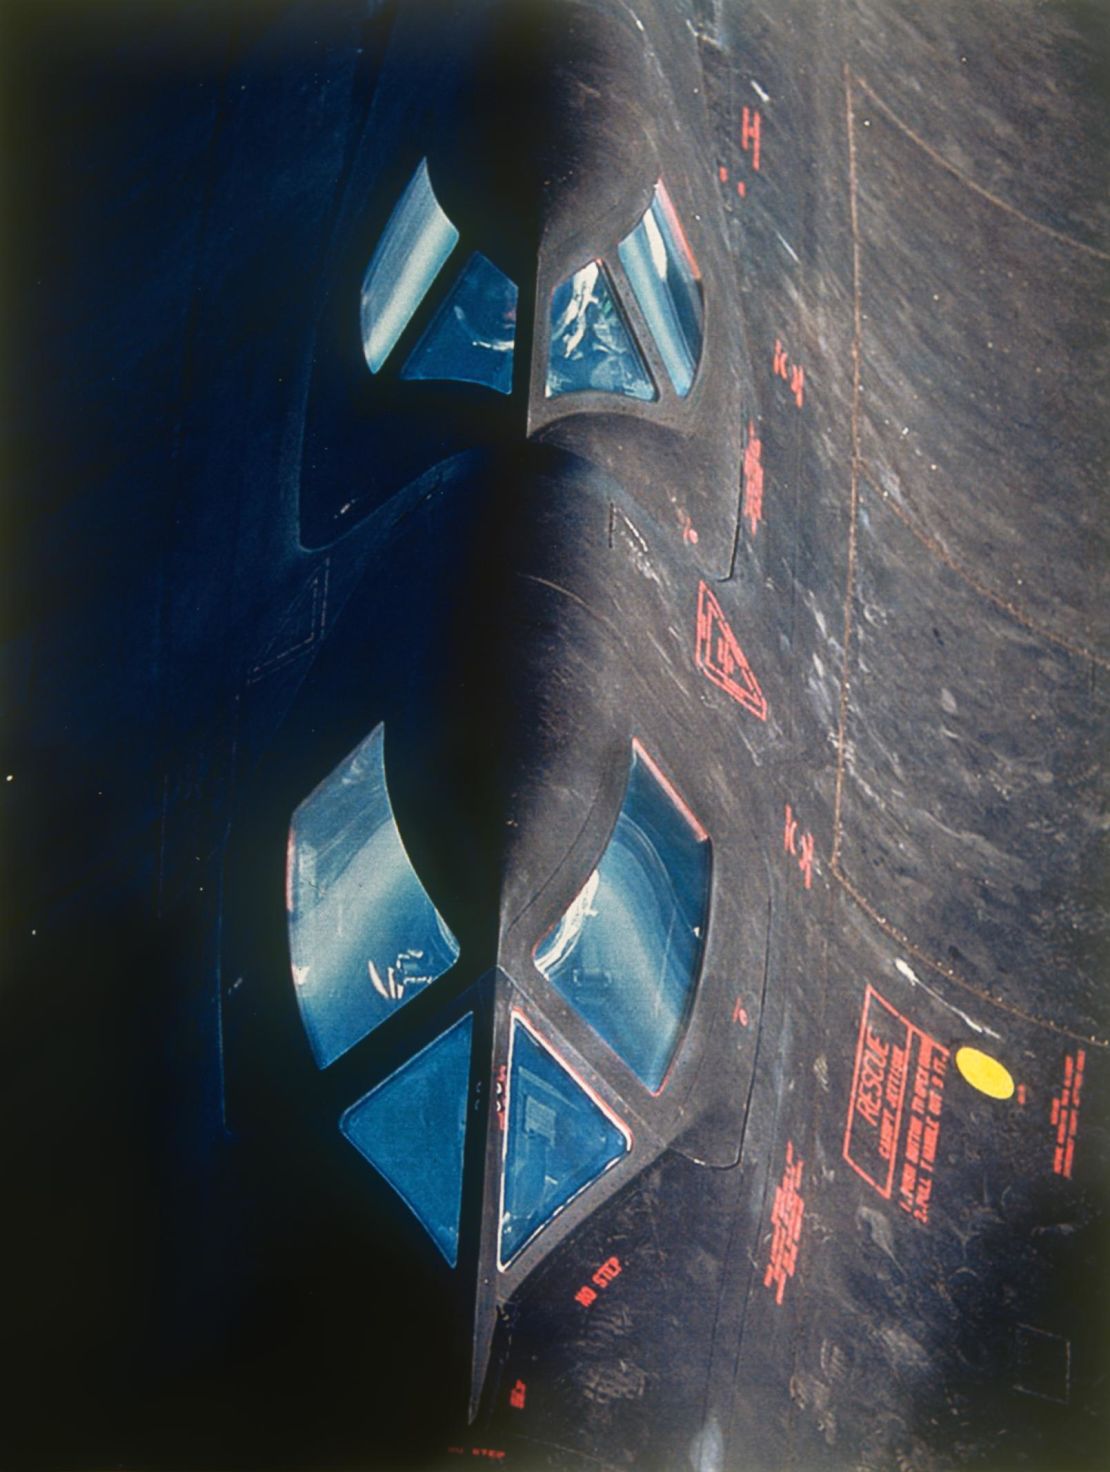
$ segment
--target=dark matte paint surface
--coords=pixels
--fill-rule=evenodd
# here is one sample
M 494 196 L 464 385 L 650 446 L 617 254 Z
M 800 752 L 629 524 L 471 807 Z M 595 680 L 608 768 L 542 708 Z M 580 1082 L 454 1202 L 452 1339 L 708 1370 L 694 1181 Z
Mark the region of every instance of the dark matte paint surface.
M 5 499 L 6 1257 L 6 1466 L 447 1467 L 498 1450 L 507 1465 L 556 1468 L 1097 1467 L 1105 1460 L 1106 947 L 1103 782 L 1107 640 L 1103 534 L 1106 24 L 1097 5 L 710 2 L 691 9 L 712 142 L 690 153 L 726 214 L 745 391 L 731 443 L 762 440 L 763 518 L 720 565 L 618 472 L 551 481 L 560 459 L 538 454 L 495 476 L 433 471 L 324 550 L 300 547 L 304 417 L 319 296 L 384 50 L 382 19 L 353 6 L 7 7 L 8 187 L 18 204 L 8 254 L 10 471 Z M 335 1130 L 331 1114 L 409 1044 L 385 1039 L 321 1088 L 298 1041 L 274 914 L 289 807 L 384 714 L 399 811 L 476 959 L 410 1021 L 433 1030 L 485 989 L 490 1050 L 504 1038 L 507 975 L 635 1116 L 644 1150 L 596 1212 L 583 1209 L 502 1307 L 478 1418 L 468 1427 L 469 1317 L 438 1254 Z M 528 950 L 589 872 L 615 814 L 631 736 L 640 738 L 712 833 L 715 893 L 698 1011 L 661 1100 L 644 1099 L 527 970 Z M 974 1044 L 1007 1063 L 1025 1102 L 989 1100 L 948 1069 L 928 1224 L 881 1197 L 842 1156 L 865 985 L 947 1049 Z M 707 576 L 769 702 L 763 723 L 703 676 L 693 661 L 699 583 Z M 764 1280 L 787 1145 L 804 1166 L 798 1266 L 778 1305 Z M 1054 1173 L 1052 1101 L 1080 1048 L 1087 1062 L 1071 1180 Z M 783 845 L 786 803 L 815 843 L 812 889 Z M 776 338 L 807 371 L 802 408 L 772 369 Z M 622 1269 L 587 1309 L 574 1294 L 612 1256 Z M 762 113 L 760 172 L 741 145 L 744 106 Z M 721 489 L 736 527 L 740 482 Z M 460 862 L 475 832 L 483 863 Z

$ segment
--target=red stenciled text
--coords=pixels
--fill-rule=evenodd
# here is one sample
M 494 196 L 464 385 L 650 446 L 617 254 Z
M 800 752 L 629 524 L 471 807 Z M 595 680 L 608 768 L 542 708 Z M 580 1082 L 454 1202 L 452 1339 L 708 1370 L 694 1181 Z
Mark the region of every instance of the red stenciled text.
M 718 177 L 721 184 L 727 186 L 732 182 L 730 176 L 729 169 L 724 165 L 720 165 L 718 171 Z M 735 183 L 735 187 L 738 197 L 742 199 L 746 197 L 746 182 L 742 179 L 738 179 Z
M 792 394 L 799 409 L 804 406 L 805 379 L 805 370 L 802 365 L 790 362 L 788 354 L 781 340 L 776 337 L 773 352 L 773 374 L 788 383 Z
M 758 110 L 744 105 L 741 115 L 740 146 L 753 173 L 759 173 L 761 169 L 761 151 L 762 117 Z M 742 178 L 732 179 L 730 169 L 725 163 L 718 163 L 718 180 L 724 186 L 731 186 L 734 182 L 736 195 L 743 200 L 746 196 L 748 183 Z
M 510 1402 L 511 1408 L 518 1409 L 525 1409 L 527 1387 L 523 1380 L 518 1378 L 512 1388 L 510 1394 Z
M 622 1267 L 618 1257 L 612 1255 L 591 1276 L 592 1287 L 587 1284 L 581 1286 L 574 1295 L 575 1301 L 586 1307 L 592 1305 L 598 1297 L 598 1290 L 604 1290 L 621 1274 Z
M 618 1258 L 614 1256 L 606 1260 L 592 1275 L 592 1281 L 602 1288 L 606 1287 L 620 1275 L 622 1269 Z
M 741 116 L 741 146 L 745 153 L 750 153 L 752 169 L 756 172 L 760 172 L 760 157 L 762 118 L 759 110 L 743 105 Z
M 1064 1078 L 1060 1093 L 1052 1097 L 1051 1120 L 1056 1129 L 1053 1165 L 1054 1173 L 1071 1179 L 1086 1058 L 1085 1049 L 1078 1049 L 1075 1055 L 1067 1054 L 1064 1060 Z
M 878 1128 L 883 1102 L 887 1064 L 891 1049 L 889 1044 L 884 1044 L 869 1027 L 865 1032 L 863 1052 L 858 1077 L 856 1097 L 856 1108 L 874 1128 Z
M 770 1255 L 763 1279 L 765 1287 L 774 1287 L 776 1304 L 781 1306 L 787 1282 L 795 1274 L 804 1208 L 804 1198 L 799 1194 L 804 1162 L 799 1158 L 795 1160 L 793 1142 L 787 1141 L 785 1167 L 781 1182 L 776 1189 L 771 1215 L 772 1235 Z
M 886 1199 L 891 1199 L 897 1182 L 899 1203 L 920 1222 L 927 1223 L 941 1118 L 948 1051 L 911 1024 L 868 985 L 859 1029 L 843 1156 L 856 1172 Z
M 923 1223 L 928 1221 L 933 1176 L 938 1144 L 948 1052 L 923 1035 L 914 1072 L 904 1157 L 899 1185 L 899 1200 L 901 1207 Z
M 804 888 L 809 891 L 812 887 L 814 860 L 814 839 L 811 832 L 799 833 L 799 823 L 793 812 L 791 804 L 787 803 L 785 807 L 784 840 L 784 851 L 797 859 L 798 865 L 803 877 Z
M 762 441 L 756 434 L 754 421 L 749 421 L 747 442 L 745 447 L 742 470 L 743 486 L 742 516 L 748 523 L 752 535 L 754 536 L 762 519 L 764 488 L 764 474 L 762 460 Z

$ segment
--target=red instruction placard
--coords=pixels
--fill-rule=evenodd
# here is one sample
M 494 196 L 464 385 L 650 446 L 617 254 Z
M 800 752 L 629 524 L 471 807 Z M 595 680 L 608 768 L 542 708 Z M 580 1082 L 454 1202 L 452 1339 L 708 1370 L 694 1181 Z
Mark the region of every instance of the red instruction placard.
M 1070 1179 L 1072 1172 L 1082 1095 L 1086 1057 L 1085 1049 L 1079 1048 L 1076 1053 L 1065 1055 L 1063 1080 L 1059 1093 L 1052 1097 L 1051 1122 L 1055 1130 L 1053 1172 Z
M 891 1199 L 897 1186 L 899 1204 L 920 1222 L 927 1223 L 939 1137 L 949 1051 L 909 1021 L 868 984 L 861 1019 L 843 1149 L 844 1160 L 885 1199 Z

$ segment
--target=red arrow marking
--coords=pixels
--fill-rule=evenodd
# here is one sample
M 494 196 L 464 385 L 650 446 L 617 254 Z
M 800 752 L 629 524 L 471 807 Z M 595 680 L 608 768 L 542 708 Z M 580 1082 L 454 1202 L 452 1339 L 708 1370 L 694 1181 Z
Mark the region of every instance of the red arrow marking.
M 767 702 L 745 656 L 716 599 L 705 583 L 699 583 L 695 658 L 697 666 L 709 679 L 760 720 L 767 719 Z

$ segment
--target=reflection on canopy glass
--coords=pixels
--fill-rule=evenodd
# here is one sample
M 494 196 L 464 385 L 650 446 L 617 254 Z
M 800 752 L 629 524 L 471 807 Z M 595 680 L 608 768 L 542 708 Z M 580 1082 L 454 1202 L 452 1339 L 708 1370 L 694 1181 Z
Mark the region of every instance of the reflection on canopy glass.
M 457 1260 L 471 1044 L 473 1021 L 469 1013 L 344 1113 L 339 1125 L 343 1133 L 393 1187 L 420 1221 L 452 1268 Z
M 549 396 L 588 390 L 609 392 L 647 401 L 657 398 L 656 391 L 642 357 L 617 304 L 603 267 L 597 261 L 589 263 L 553 291 L 551 306 L 550 344 L 545 395 Z
M 504 1166 L 501 1229 L 499 1255 L 503 1265 L 511 1261 L 543 1226 L 630 1149 L 628 1137 L 520 1021 L 513 1021 L 509 1081 L 509 1107 Z
M 392 214 L 364 274 L 361 290 L 360 317 L 364 356 L 371 371 L 378 372 L 459 239 L 459 233 L 436 201 L 430 182 L 426 161 L 422 161 Z
M 440 379 L 470 382 L 511 394 L 518 291 L 517 286 L 482 254 L 473 254 L 434 318 L 406 362 L 401 377 L 412 380 Z
M 625 797 L 612 837 L 597 869 L 556 927 L 541 943 L 534 958 L 539 969 L 652 1091 L 660 1087 L 680 1037 L 697 979 L 708 908 L 710 880 L 710 845 L 656 775 L 648 761 L 635 748 Z
M 459 954 L 458 945 L 425 892 L 404 850 L 389 802 L 384 769 L 384 729 L 380 724 L 305 800 L 294 813 L 289 834 L 287 892 L 290 954 L 298 1004 L 317 1064 L 326 1067 L 451 966 Z
M 639 223 L 618 246 L 619 256 L 641 311 L 653 335 L 676 393 L 684 398 L 690 391 L 701 350 L 703 310 L 699 270 L 668 194 L 661 181 L 656 186 L 652 202 Z

